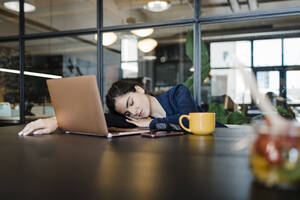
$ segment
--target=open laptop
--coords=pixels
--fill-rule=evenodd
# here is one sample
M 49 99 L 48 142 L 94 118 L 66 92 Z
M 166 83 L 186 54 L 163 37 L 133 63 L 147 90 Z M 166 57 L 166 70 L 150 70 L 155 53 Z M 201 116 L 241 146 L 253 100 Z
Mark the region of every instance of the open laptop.
M 87 76 L 82 76 L 47 80 L 47 84 L 52 102 L 55 110 L 58 126 L 67 133 L 70 133 L 99 136 L 105 136 L 109 138 L 116 136 L 120 136 L 138 134 L 149 132 L 151 130 L 142 128 L 124 129 L 113 128 L 110 132 L 106 123 L 99 92 L 95 75 L 89 75 Z

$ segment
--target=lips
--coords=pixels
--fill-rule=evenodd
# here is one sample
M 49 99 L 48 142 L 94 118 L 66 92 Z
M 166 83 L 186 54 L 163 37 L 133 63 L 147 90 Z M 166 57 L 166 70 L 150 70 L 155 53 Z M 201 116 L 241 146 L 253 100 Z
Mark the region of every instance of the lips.
M 142 117 L 143 111 L 142 109 L 139 114 L 139 117 Z

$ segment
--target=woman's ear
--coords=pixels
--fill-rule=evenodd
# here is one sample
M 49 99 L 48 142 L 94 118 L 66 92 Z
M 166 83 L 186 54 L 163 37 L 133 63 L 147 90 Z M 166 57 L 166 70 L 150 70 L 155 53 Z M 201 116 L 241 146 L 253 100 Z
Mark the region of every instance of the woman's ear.
M 145 90 L 141 87 L 139 85 L 135 85 L 134 87 L 137 93 L 145 94 Z

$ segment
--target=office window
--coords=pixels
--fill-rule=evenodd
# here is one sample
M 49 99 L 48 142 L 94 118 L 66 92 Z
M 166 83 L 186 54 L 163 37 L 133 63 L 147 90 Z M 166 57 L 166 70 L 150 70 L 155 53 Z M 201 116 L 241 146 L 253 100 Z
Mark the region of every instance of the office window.
M 46 39 L 34 40 L 26 41 L 25 46 L 26 57 L 25 60 L 25 74 L 24 78 L 25 90 L 25 114 L 27 118 L 32 118 L 50 116 L 54 114 L 54 111 L 50 101 L 48 90 L 46 84 L 46 79 L 53 78 L 67 77 L 83 75 L 96 74 L 97 68 L 97 42 L 94 38 L 94 35 L 86 35 L 82 36 L 76 36 L 60 38 Z
M 97 24 L 97 13 L 96 9 L 97 7 L 97 1 L 95 0 L 90 1 L 74 0 L 39 0 L 37 1 L 30 1 L 34 9 L 30 12 L 25 12 L 25 29 L 26 33 L 31 33 L 48 32 L 70 30 L 75 29 L 92 28 L 96 28 Z
M 153 22 L 170 20 L 192 18 L 193 16 L 193 0 L 188 0 L 180 1 L 176 0 L 160 1 L 149 1 L 141 0 L 143 1 L 129 0 L 103 0 L 104 14 L 104 26 L 109 26 L 125 24 L 133 24 L 138 23 Z
M 160 28 L 154 29 L 152 34 L 145 37 L 138 36 L 134 31 L 125 31 L 108 34 L 115 34 L 115 41 L 111 45 L 107 45 L 104 49 L 104 74 L 105 94 L 112 83 L 120 79 L 127 79 L 137 81 L 145 85 L 146 89 L 153 91 L 162 91 L 167 90 L 176 84 L 185 82 L 193 73 L 192 62 L 186 54 L 186 45 L 185 43 L 188 31 L 193 29 L 189 25 L 188 27 Z
M 211 100 L 214 101 L 224 95 L 228 95 L 236 104 L 240 104 L 251 103 L 250 91 L 247 88 L 241 75 L 239 71 L 233 68 L 240 67 L 247 68 L 247 70 L 250 70 L 251 62 L 251 45 L 250 41 L 231 41 L 229 42 L 214 42 L 210 43 L 210 62 L 211 70 L 210 75 L 211 77 L 210 82 L 202 84 L 205 86 L 207 83 L 210 87 Z M 205 103 L 209 103 L 210 99 Z
M 0 1 L 0 37 L 2 36 L 6 36 L 17 35 L 19 31 L 19 17 L 18 12 L 16 12 L 3 5 L 4 1 Z
M 6 124 L 16 123 L 19 119 L 19 110 L 20 106 L 19 91 L 19 57 L 18 42 L 10 42 L 8 43 L 0 43 L 0 124 Z
M 251 102 L 251 98 L 250 91 L 244 81 L 242 75 L 239 70 L 233 69 L 212 69 L 211 72 L 211 93 L 212 99 L 225 95 L 227 95 L 237 104 L 250 104 Z M 247 71 L 250 71 L 250 68 L 246 68 Z
M 282 64 L 282 55 L 281 39 L 269 39 L 267 40 L 255 40 L 253 44 L 253 49 L 254 65 L 255 67 L 264 66 L 281 66 Z
M 270 0 L 201 0 L 201 14 L 204 16 L 208 16 L 229 15 L 236 14 L 253 12 L 258 11 L 262 11 L 278 9 L 285 8 L 291 8 L 295 7 L 300 6 L 300 2 L 296 0 L 278 0 L 274 1 Z
M 261 72 L 257 72 L 256 76 L 257 80 L 257 84 L 260 92 L 264 94 L 269 93 L 267 92 L 272 92 L 276 94 L 277 95 L 279 95 L 279 72 L 277 71 L 259 71 Z
M 238 73 L 234 72 L 234 68 L 238 66 L 247 67 L 250 71 L 251 67 L 259 67 L 260 71 L 257 75 L 258 79 L 258 83 L 261 91 L 265 93 L 270 91 L 279 94 L 279 72 L 268 71 L 267 67 L 282 67 L 282 39 L 259 39 L 260 37 L 267 38 L 270 36 L 275 37 L 278 33 L 278 37 L 284 30 L 286 34 L 291 34 L 296 27 L 294 24 L 288 30 L 287 25 L 288 22 L 298 24 L 299 16 L 294 17 L 284 17 L 268 19 L 261 19 L 245 21 L 217 23 L 218 24 L 206 24 L 201 26 L 202 34 L 201 32 L 202 39 L 205 43 L 210 44 L 209 54 L 210 53 L 211 78 L 207 83 L 203 82 L 202 87 L 210 88 L 211 93 L 207 93 L 208 95 L 207 102 L 214 101 L 214 97 L 226 94 L 230 96 L 235 103 L 251 103 L 250 92 L 248 91 L 242 92 L 246 89 L 245 84 Z M 253 41 L 253 49 L 251 49 L 251 44 Z M 251 63 L 251 58 L 253 59 L 253 63 Z
M 300 83 L 299 79 L 300 75 L 300 70 L 296 70 L 298 71 L 287 71 L 287 99 L 288 103 L 292 103 L 299 104 L 300 102 Z
M 288 38 L 283 40 L 284 42 L 284 65 L 300 65 L 300 38 Z
M 210 52 L 211 68 L 228 67 L 235 67 L 240 66 L 247 67 L 251 66 L 251 45 L 250 41 L 236 41 L 232 42 L 216 42 L 210 43 Z

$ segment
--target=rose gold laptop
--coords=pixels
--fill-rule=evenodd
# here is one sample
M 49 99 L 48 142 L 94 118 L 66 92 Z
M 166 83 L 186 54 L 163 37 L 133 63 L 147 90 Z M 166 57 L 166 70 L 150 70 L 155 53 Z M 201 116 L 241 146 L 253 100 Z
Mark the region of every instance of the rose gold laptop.
M 101 136 L 105 136 L 109 138 L 116 136 L 120 136 L 138 134 L 149 132 L 149 129 L 133 128 L 135 129 L 123 129 L 113 128 L 111 132 L 107 127 L 103 110 L 98 88 L 96 78 L 93 74 L 86 76 L 82 76 L 47 80 L 47 83 L 51 99 L 55 110 L 58 126 L 67 133 Z

